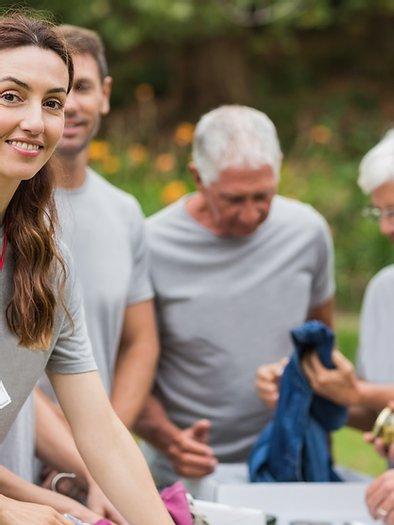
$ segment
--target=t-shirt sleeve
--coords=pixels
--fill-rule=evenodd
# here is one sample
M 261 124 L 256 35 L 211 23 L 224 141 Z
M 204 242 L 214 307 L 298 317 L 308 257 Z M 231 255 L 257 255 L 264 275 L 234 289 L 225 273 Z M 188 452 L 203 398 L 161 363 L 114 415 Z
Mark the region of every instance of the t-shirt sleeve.
M 79 285 L 75 275 L 71 258 L 68 253 L 65 257 L 66 271 L 66 275 L 64 287 L 64 305 L 58 305 L 62 310 L 61 316 L 62 318 L 59 333 L 47 365 L 46 370 L 50 372 L 65 374 L 71 374 L 89 372 L 97 369 L 87 331 L 81 293 Z
M 379 296 L 379 281 L 376 277 L 369 282 L 366 289 L 363 300 L 360 317 L 359 343 L 357 348 L 356 367 L 357 375 L 362 379 L 369 380 L 371 370 L 369 370 L 371 360 L 370 356 L 371 348 L 371 340 L 374 341 L 378 327 L 381 327 L 380 318 L 382 303 L 383 298 L 380 292 Z
M 127 300 L 130 305 L 147 300 L 152 299 L 154 295 L 150 279 L 148 267 L 148 258 L 146 236 L 144 217 L 140 208 L 137 204 L 133 213 L 133 223 L 132 248 L 133 267 Z
M 316 245 L 316 264 L 314 270 L 314 274 L 312 282 L 311 297 L 311 308 L 315 307 L 320 305 L 334 295 L 335 291 L 334 266 L 334 254 L 332 238 L 328 225 L 324 219 L 320 216 L 320 225 L 315 239 Z

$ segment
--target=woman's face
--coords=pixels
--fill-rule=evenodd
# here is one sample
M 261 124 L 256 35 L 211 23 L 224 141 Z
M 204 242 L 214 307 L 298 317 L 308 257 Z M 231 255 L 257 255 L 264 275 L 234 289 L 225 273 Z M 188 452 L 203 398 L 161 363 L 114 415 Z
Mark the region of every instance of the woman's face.
M 64 108 L 69 78 L 67 66 L 55 52 L 34 46 L 20 47 L 0 50 L 0 185 L 8 182 L 12 185 L 33 177 L 49 159 L 62 135 L 64 123 Z

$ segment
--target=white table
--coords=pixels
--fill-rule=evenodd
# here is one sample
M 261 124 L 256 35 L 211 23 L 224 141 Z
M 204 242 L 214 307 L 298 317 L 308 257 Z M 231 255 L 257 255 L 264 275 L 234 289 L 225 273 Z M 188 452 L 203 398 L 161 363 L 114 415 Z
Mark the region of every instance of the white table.
M 359 483 L 259 483 L 255 484 L 221 484 L 216 487 L 216 501 L 223 503 L 261 509 L 266 513 L 275 515 L 279 518 L 278 525 L 286 525 L 295 520 L 318 520 L 337 525 L 341 525 L 350 521 L 358 521 L 364 524 L 378 524 L 369 515 L 364 502 L 364 496 L 367 484 Z

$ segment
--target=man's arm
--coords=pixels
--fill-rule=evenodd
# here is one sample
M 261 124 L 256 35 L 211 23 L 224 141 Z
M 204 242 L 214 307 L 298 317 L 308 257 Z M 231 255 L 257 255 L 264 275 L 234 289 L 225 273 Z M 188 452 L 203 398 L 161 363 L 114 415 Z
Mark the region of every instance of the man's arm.
M 332 329 L 333 325 L 334 298 L 331 297 L 323 303 L 312 308 L 309 313 L 307 319 L 314 319 L 319 320 L 323 322 Z
M 119 417 L 126 427 L 131 429 L 149 393 L 153 380 L 158 358 L 158 343 L 153 300 L 149 300 L 126 307 L 121 339 L 119 348 L 111 397 L 112 406 Z
M 169 420 L 161 403 L 154 395 L 150 395 L 147 402 L 136 423 L 135 432 L 167 456 L 171 462 L 175 471 L 181 476 L 200 478 L 213 472 L 217 464 L 212 448 L 208 445 L 209 439 L 210 422 L 205 419 L 196 421 L 192 426 L 185 429 L 180 429 Z

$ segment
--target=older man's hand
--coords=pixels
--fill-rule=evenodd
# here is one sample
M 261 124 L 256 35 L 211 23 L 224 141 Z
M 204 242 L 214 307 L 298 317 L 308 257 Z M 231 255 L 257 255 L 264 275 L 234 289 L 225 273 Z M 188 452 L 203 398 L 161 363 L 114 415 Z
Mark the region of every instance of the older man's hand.
M 373 518 L 382 520 L 386 525 L 394 525 L 394 470 L 389 470 L 374 480 L 368 488 L 366 494 L 366 503 Z
M 302 360 L 302 366 L 305 374 L 314 392 L 338 404 L 348 406 L 358 404 L 361 402 L 358 380 L 355 373 L 353 365 L 339 350 L 335 349 L 332 355 L 332 359 L 335 369 L 329 369 L 323 366 L 315 351 L 309 354 Z
M 177 436 L 168 448 L 167 455 L 171 462 L 177 474 L 181 476 L 195 478 L 201 478 L 213 472 L 218 462 L 214 455 L 212 448 L 208 444 L 209 431 L 211 425 L 208 420 L 203 419 L 197 421 L 194 425 L 179 432 Z
M 283 358 L 278 362 L 267 365 L 263 365 L 258 368 L 256 376 L 256 387 L 260 398 L 270 409 L 275 409 L 279 396 L 279 385 L 284 369 L 288 362 L 288 358 Z

